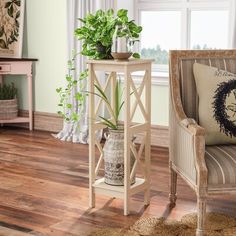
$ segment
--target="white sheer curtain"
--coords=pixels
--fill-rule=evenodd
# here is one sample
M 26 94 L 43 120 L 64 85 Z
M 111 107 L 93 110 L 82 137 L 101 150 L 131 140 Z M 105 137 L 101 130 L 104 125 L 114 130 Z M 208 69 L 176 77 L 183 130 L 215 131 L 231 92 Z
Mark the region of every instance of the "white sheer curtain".
M 78 26 L 79 28 L 81 23 L 76 18 L 83 18 L 89 13 L 94 13 L 97 9 L 107 10 L 111 8 L 115 9 L 116 7 L 115 0 L 67 0 L 67 14 L 68 36 L 68 59 L 71 59 L 72 55 L 71 53 L 74 48 L 77 52 L 81 52 L 81 42 L 77 40 L 74 36 L 74 31 Z M 71 102 L 72 102 L 74 108 L 79 114 L 83 113 L 83 117 L 80 119 L 79 123 L 70 123 L 64 122 L 64 126 L 62 131 L 57 134 L 56 137 L 57 138 L 64 141 L 71 141 L 77 143 L 82 143 L 86 144 L 88 141 L 88 105 L 87 100 L 82 108 L 78 108 L 76 101 L 72 98 Z M 87 59 L 84 56 L 78 55 L 76 61 L 76 67 L 75 76 L 79 76 L 77 75 L 86 68 L 85 60 Z
M 236 1 L 234 0 L 230 0 L 232 1 L 231 5 L 232 4 L 231 8 L 232 14 L 231 13 L 232 17 L 231 21 L 233 29 L 232 30 L 232 42 L 231 44 L 232 48 L 236 49 Z

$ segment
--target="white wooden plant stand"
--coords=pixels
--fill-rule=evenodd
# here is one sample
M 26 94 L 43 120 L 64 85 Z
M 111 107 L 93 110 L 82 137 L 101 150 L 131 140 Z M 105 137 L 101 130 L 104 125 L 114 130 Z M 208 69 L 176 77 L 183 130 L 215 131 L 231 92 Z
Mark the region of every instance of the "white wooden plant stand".
M 129 215 L 129 203 L 131 195 L 144 191 L 144 201 L 145 205 L 149 205 L 150 201 L 150 160 L 151 110 L 151 66 L 152 60 L 144 60 L 141 59 L 137 60 L 122 61 L 106 60 L 88 60 L 89 72 L 89 150 L 89 203 L 90 207 L 95 207 L 95 194 L 101 194 L 124 199 L 124 215 Z M 124 186 L 112 186 L 104 183 L 104 178 L 98 178 L 99 171 L 103 162 L 103 152 L 102 147 L 96 136 L 96 131 L 106 128 L 99 119 L 99 111 L 103 101 L 94 94 L 95 90 L 94 83 L 101 87 L 96 75 L 96 71 L 102 71 L 107 73 L 108 75 L 103 87 L 103 91 L 110 89 L 112 107 L 115 108 L 115 102 L 114 98 L 117 73 L 124 73 L 124 147 L 125 152 L 124 159 Z M 136 87 L 131 74 L 137 71 L 144 71 L 144 75 L 138 88 Z M 132 122 L 136 111 L 139 106 L 144 122 L 139 124 L 135 124 Z M 141 143 L 138 150 L 131 141 L 132 137 L 138 134 L 143 134 Z M 136 178 L 136 182 L 131 186 L 131 179 L 135 174 L 138 167 L 142 178 Z M 135 158 L 135 162 L 132 171 L 130 165 L 130 157 L 131 151 Z M 96 147 L 100 153 L 100 157 L 96 158 L 95 153 Z M 134 102 L 131 105 L 131 92 L 133 98 L 135 98 Z M 98 101 L 95 104 L 95 96 Z

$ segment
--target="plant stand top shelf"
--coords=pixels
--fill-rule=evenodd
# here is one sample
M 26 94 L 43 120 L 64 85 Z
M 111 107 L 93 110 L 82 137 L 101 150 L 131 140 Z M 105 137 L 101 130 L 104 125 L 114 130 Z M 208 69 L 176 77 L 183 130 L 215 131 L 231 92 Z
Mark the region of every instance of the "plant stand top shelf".
M 130 59 L 128 60 L 88 60 L 87 63 L 89 66 L 93 66 L 96 71 L 116 72 L 122 72 L 124 73 L 127 68 L 130 72 L 133 72 L 141 70 L 145 71 L 147 67 L 147 66 L 151 65 L 151 63 L 155 60 L 149 59 Z

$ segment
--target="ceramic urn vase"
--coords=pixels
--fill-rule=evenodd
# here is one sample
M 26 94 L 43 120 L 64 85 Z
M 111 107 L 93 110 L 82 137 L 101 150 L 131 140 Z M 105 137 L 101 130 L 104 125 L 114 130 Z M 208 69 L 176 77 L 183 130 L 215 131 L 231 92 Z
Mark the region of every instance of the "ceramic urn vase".
M 111 185 L 119 186 L 123 186 L 124 184 L 124 131 L 123 129 L 113 130 L 110 129 L 109 135 L 107 135 L 106 139 L 107 139 L 103 149 L 104 153 L 105 176 L 105 183 Z M 131 171 L 134 164 L 135 158 L 131 150 L 131 156 L 130 160 L 131 166 Z M 135 181 L 135 175 L 131 182 L 133 184 Z

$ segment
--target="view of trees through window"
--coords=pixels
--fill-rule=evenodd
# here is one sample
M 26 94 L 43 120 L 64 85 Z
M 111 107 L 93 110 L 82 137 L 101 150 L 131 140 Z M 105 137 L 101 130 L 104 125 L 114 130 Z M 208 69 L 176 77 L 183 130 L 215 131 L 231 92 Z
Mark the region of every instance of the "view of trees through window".
M 168 64 L 169 56 L 169 52 L 167 50 L 163 49 L 162 49 L 160 45 L 157 45 L 156 48 L 142 48 L 141 50 L 141 54 L 142 58 L 151 58 L 155 60 L 154 64 L 166 65 Z M 202 46 L 198 44 L 195 45 L 191 48 L 194 49 L 198 50 L 205 49 L 216 49 L 211 47 L 210 47 L 206 44 L 205 44 Z
M 154 59 L 156 64 L 168 64 L 168 54 L 169 54 L 167 50 L 163 49 L 161 49 L 160 45 L 157 45 L 156 48 L 142 48 L 141 51 L 141 56 L 144 58 L 152 58 Z

